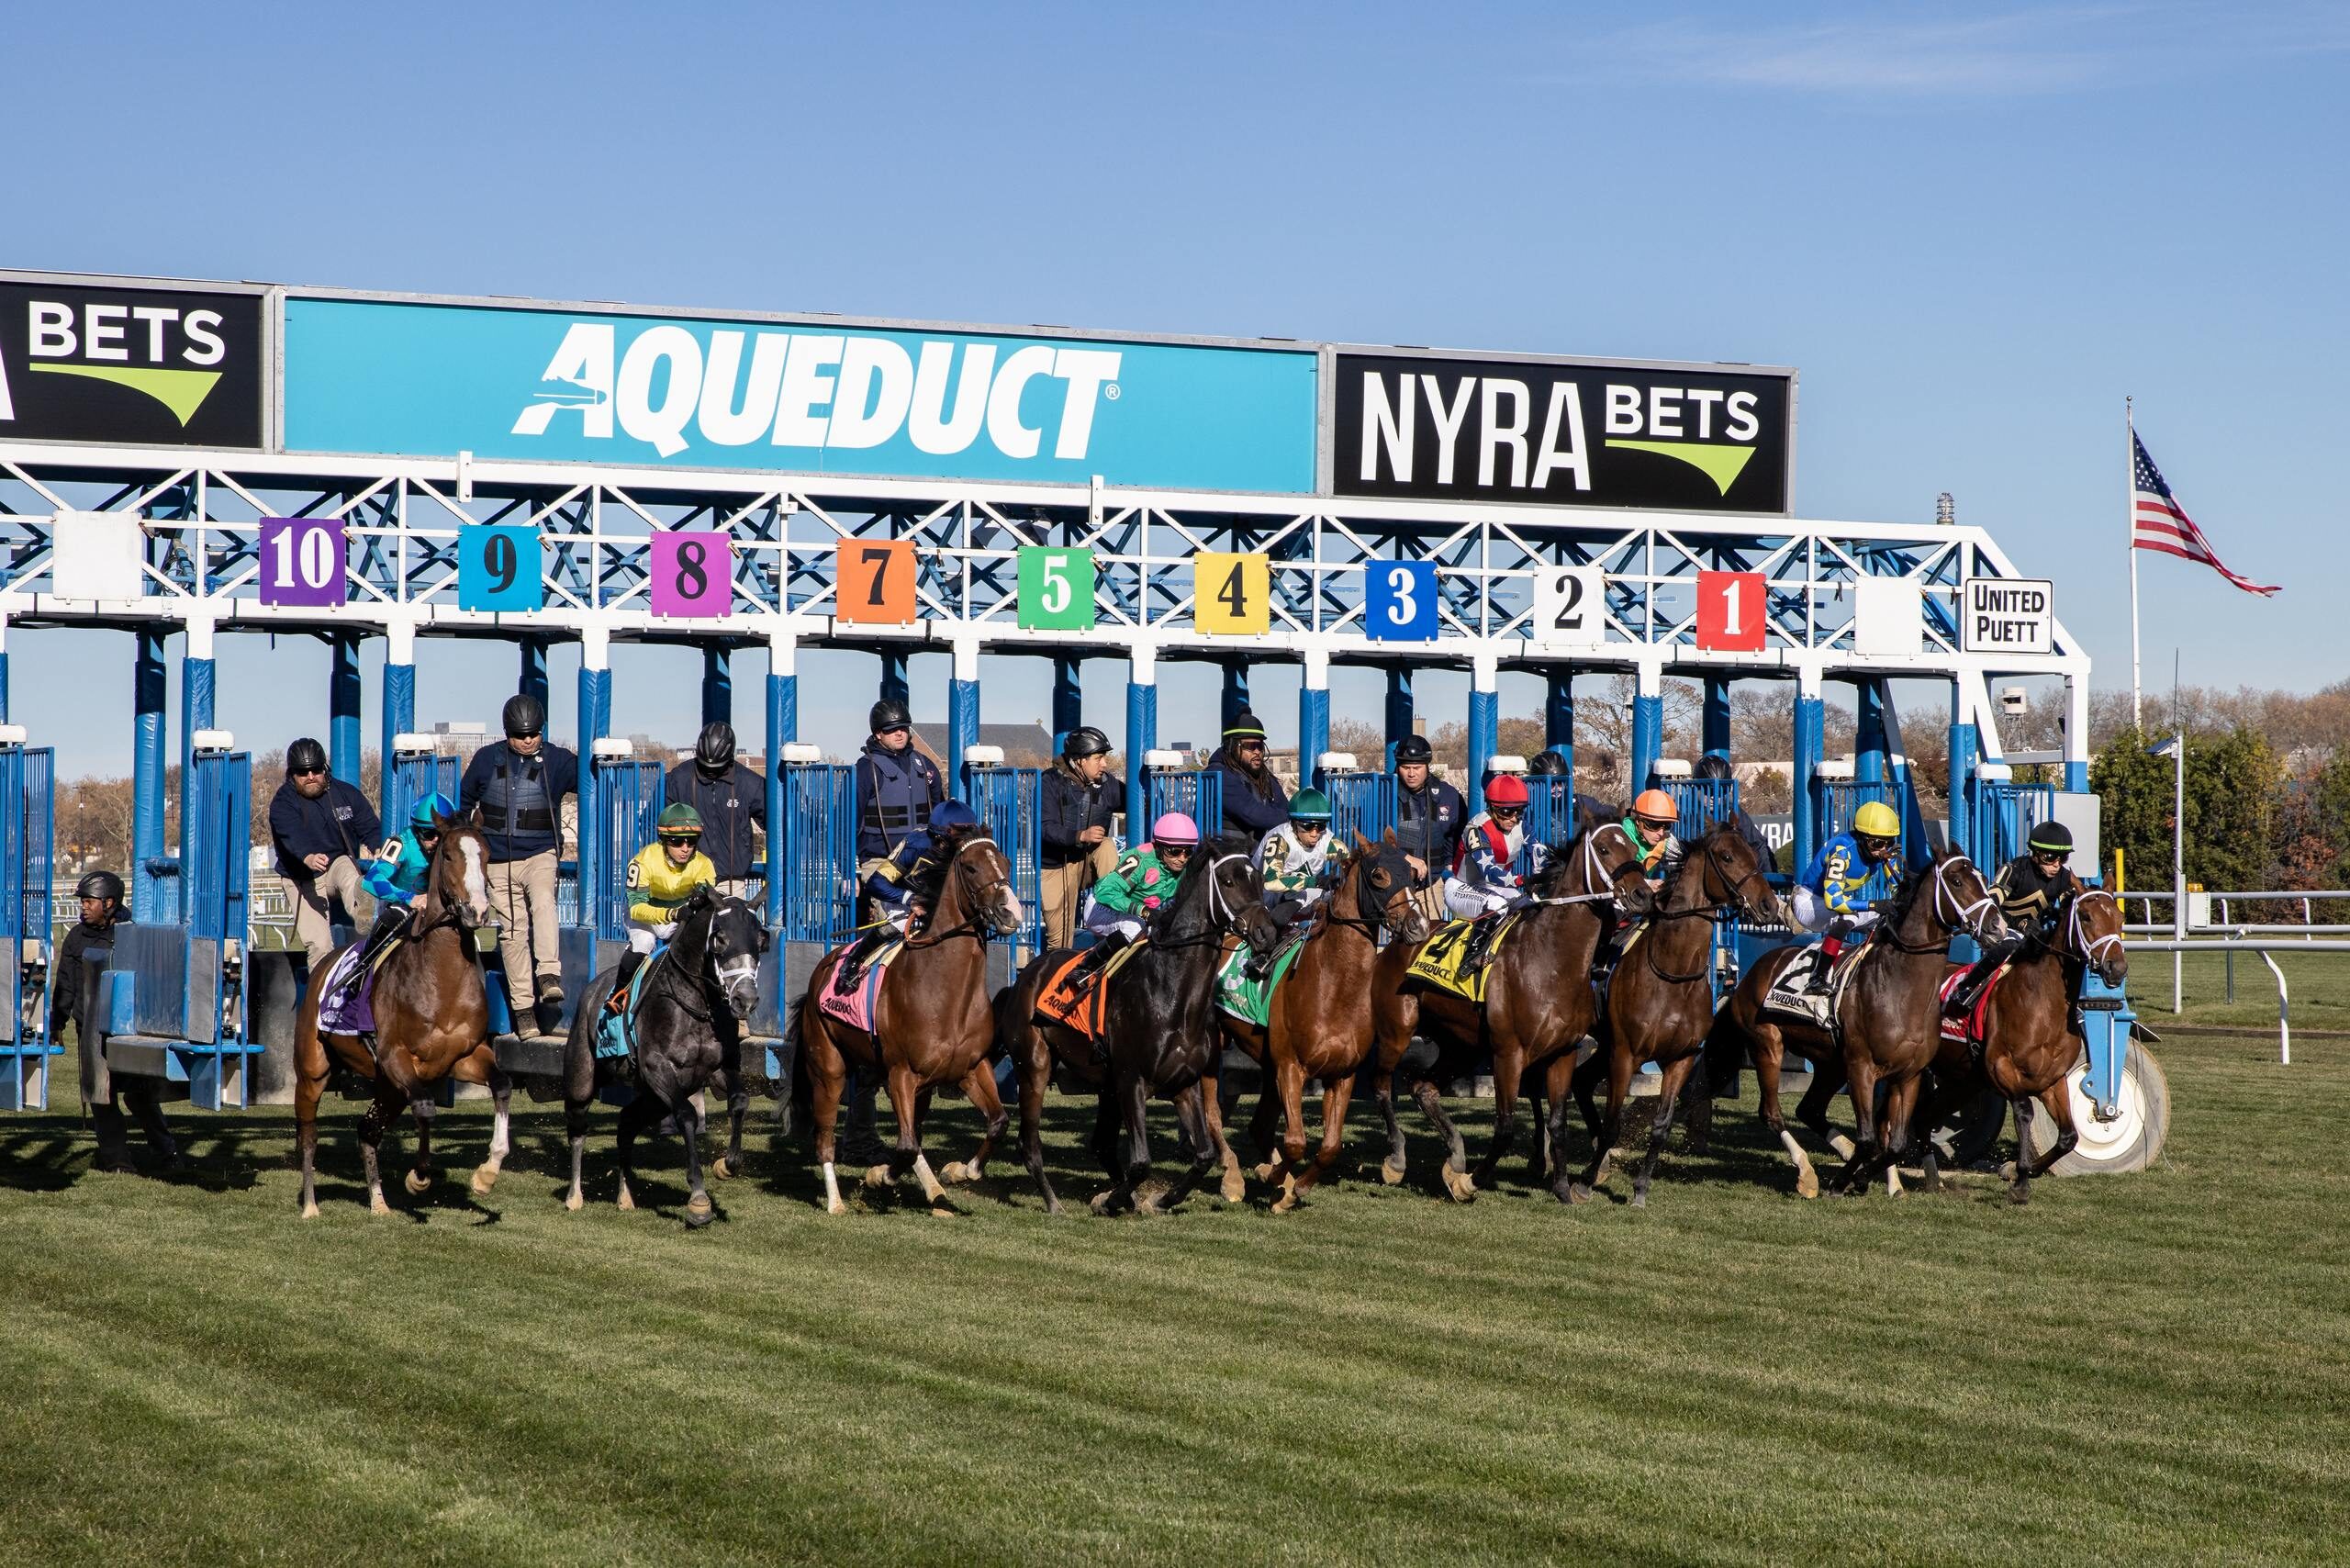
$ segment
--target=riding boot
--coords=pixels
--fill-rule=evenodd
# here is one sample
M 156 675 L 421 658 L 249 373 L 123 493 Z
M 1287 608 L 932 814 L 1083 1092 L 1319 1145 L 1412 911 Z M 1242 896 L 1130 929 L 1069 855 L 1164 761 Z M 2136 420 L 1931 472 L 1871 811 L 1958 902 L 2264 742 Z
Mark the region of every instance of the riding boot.
M 1832 975 L 1844 946 L 1842 939 L 1831 936 L 1823 939 L 1819 946 L 1819 957 L 1812 970 L 1806 991 L 1807 995 L 1826 995 L 1830 991 Z
M 1113 931 L 1098 935 L 1092 946 L 1085 951 L 1064 982 L 1064 989 L 1076 991 L 1090 984 L 1115 954 L 1131 945 L 1131 939 L 1123 931 Z
M 1953 991 L 1944 1010 L 1947 1016 L 1963 1017 L 1976 1002 L 1995 974 L 2020 946 L 2020 942 L 2009 941 L 1989 945 Z
M 1489 951 L 1502 918 L 1502 912 L 1489 911 L 1475 917 L 1468 937 L 1459 971 L 1463 977 L 1479 972 L 1488 962 Z
M 837 966 L 834 973 L 833 988 L 835 994 L 847 995 L 853 991 L 861 980 L 866 964 L 873 955 L 895 933 L 885 925 L 864 932 Z
M 630 985 L 646 956 L 632 948 L 621 956 L 612 990 L 606 1002 L 606 1011 L 614 1016 L 621 1014 L 627 1006 L 627 995 Z

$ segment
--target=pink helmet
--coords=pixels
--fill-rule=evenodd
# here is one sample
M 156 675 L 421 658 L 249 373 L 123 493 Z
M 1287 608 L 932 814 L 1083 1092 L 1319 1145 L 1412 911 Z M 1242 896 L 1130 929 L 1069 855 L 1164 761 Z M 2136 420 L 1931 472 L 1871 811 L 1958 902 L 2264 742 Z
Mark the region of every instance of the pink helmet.
M 1153 823 L 1149 837 L 1153 844 L 1183 846 L 1196 846 L 1200 836 L 1198 826 L 1188 814 L 1179 812 L 1171 812 L 1162 815 Z

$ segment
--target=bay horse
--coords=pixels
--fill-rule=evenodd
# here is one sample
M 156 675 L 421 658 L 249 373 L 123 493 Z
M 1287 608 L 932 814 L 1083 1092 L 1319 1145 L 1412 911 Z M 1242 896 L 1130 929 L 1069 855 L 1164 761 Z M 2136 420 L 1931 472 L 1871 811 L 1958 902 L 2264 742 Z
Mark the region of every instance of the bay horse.
M 1764 879 L 1761 860 L 1733 823 L 1712 823 L 1688 848 L 1640 932 L 1629 940 L 1607 986 L 1595 1053 L 1573 1073 L 1572 1087 L 1595 1141 L 1591 1165 L 1567 1190 L 1570 1203 L 1586 1202 L 1601 1181 L 1621 1135 L 1624 1107 L 1636 1069 L 1651 1060 L 1661 1068 L 1659 1093 L 1647 1151 L 1636 1175 L 1632 1204 L 1642 1207 L 1672 1126 L 1677 1097 L 1696 1068 L 1713 1022 L 1712 976 L 1716 925 L 1725 912 L 1782 924 L 1786 913 Z M 1553 1102 L 1550 1121 L 1550 1155 L 1555 1165 L 1563 1162 L 1563 1103 Z M 1594 1105 L 1594 1086 L 1605 1076 L 1608 1097 L 1604 1117 Z M 1702 1102 L 1707 1092 L 1702 1072 L 1694 1092 Z
M 1272 1211 L 1287 1214 L 1336 1164 L 1343 1139 L 1345 1116 L 1358 1070 L 1375 1045 L 1371 983 L 1383 931 L 1416 947 L 1429 933 L 1414 894 L 1409 868 L 1391 829 L 1375 844 L 1356 834 L 1356 851 L 1337 886 L 1318 902 L 1312 925 L 1271 999 L 1269 1021 L 1261 1027 L 1218 1010 L 1225 1040 L 1258 1061 L 1267 1071 L 1250 1136 L 1270 1159 L 1256 1174 L 1282 1187 Z M 1224 1196 L 1236 1202 L 1246 1193 L 1240 1164 L 1224 1134 L 1214 1060 L 1203 1088 L 1204 1104 L 1225 1168 Z M 1307 1162 L 1303 1092 L 1308 1080 L 1323 1085 L 1323 1137 L 1311 1162 Z M 1275 1110 L 1283 1117 L 1284 1134 L 1279 1146 L 1270 1141 Z
M 2009 1194 L 2016 1204 L 2028 1203 L 2030 1183 L 2072 1151 L 2077 1141 L 2066 1078 L 2087 1049 L 2087 1040 L 2074 1022 L 2086 971 L 2094 967 L 2107 985 L 2119 988 L 2127 977 L 2128 960 L 2123 946 L 2123 918 L 2113 893 L 2086 887 L 2076 879 L 2072 889 L 2030 935 L 1983 1004 L 1981 1037 L 1971 1043 L 1942 1039 L 1934 1064 L 1934 1081 L 1917 1126 L 1923 1146 L 1923 1186 L 1938 1186 L 1937 1153 L 1928 1135 L 1945 1114 L 1963 1109 L 1987 1087 L 2015 1106 L 2018 1152 Z M 2035 1099 L 2053 1118 L 2058 1137 L 2043 1159 L 2032 1160 L 2031 1126 Z
M 682 1218 L 689 1229 L 710 1225 L 715 1212 L 703 1182 L 699 1148 L 704 1119 L 693 1098 L 715 1075 L 726 1080 L 736 1140 L 741 1133 L 741 1109 L 733 1105 L 740 1071 L 740 1027 L 757 1002 L 759 959 L 769 943 L 763 923 L 748 903 L 699 886 L 677 911 L 676 928 L 664 949 L 646 962 L 632 1025 L 635 1036 L 633 1092 L 618 1114 L 618 1208 L 635 1208 L 631 1179 L 635 1137 L 666 1118 L 673 1119 L 684 1144 L 688 1197 Z M 583 1207 L 582 1170 L 588 1121 L 600 1079 L 613 1081 L 612 1069 L 600 1070 L 595 1052 L 618 968 L 595 977 L 577 1006 L 565 1045 L 564 1083 L 572 1177 L 564 1206 L 574 1213 Z
M 1825 1107 L 1841 1083 L 1849 1087 L 1857 1126 L 1855 1144 L 1833 1183 L 1836 1191 L 1853 1191 L 1893 1165 L 1906 1147 L 1924 1072 L 1938 1049 L 1941 988 L 1951 939 L 1964 930 L 1986 943 L 2006 935 L 2004 916 L 1982 873 L 1963 853 L 1952 848 L 1908 872 L 1836 1000 L 1837 1031 L 1762 1011 L 1763 998 L 1805 944 L 1791 944 L 1762 956 L 1717 1013 L 1707 1047 L 1710 1074 L 1731 1073 L 1750 1048 L 1760 1085 L 1761 1116 L 1787 1150 L 1797 1172 L 1797 1193 L 1816 1197 L 1820 1188 L 1806 1151 L 1785 1126 L 1779 1099 L 1779 1067 L 1790 1048 L 1816 1065 L 1801 1111 L 1807 1125 L 1828 1138 Z M 1881 1114 L 1876 1095 L 1881 1083 L 1887 1092 Z
M 1440 1175 L 1452 1200 L 1472 1202 L 1479 1186 L 1489 1187 L 1513 1137 L 1519 1085 L 1527 1072 L 1541 1069 L 1553 1114 L 1567 1095 L 1574 1052 L 1595 1021 L 1596 1000 L 1590 975 L 1598 945 L 1613 926 L 1617 908 L 1643 914 L 1652 906 L 1639 847 L 1619 822 L 1588 829 L 1556 854 L 1532 890 L 1536 898 L 1490 962 L 1483 1004 L 1406 979 L 1419 945 L 1391 941 L 1374 968 L 1371 989 L 1377 1050 L 1372 1090 L 1385 1119 L 1391 1148 L 1381 1174 L 1390 1185 L 1402 1182 L 1405 1169 L 1404 1144 L 1393 1105 L 1393 1078 L 1416 1032 L 1438 1046 L 1437 1061 L 1414 1076 L 1412 1097 L 1450 1147 Z M 1442 1107 L 1438 1085 L 1470 1070 L 1487 1048 L 1492 1051 L 1496 1121 L 1490 1148 L 1473 1173 L 1469 1170 L 1463 1138 Z M 1552 1175 L 1552 1192 L 1564 1202 L 1567 1178 L 1562 1167 Z
M 1249 840 L 1229 835 L 1203 839 L 1148 928 L 1148 942 L 1116 971 L 1094 982 L 1109 986 L 1102 1028 L 1107 1066 L 1096 1061 L 1094 1042 L 1064 1025 L 1039 1017 L 1037 1005 L 1070 955 L 1067 950 L 1047 952 L 1030 963 L 996 1000 L 997 1030 L 1020 1071 L 1023 1152 L 1050 1215 L 1063 1212 L 1045 1170 L 1041 1136 L 1042 1100 L 1056 1062 L 1097 1090 L 1096 1119 L 1089 1148 L 1106 1169 L 1113 1186 L 1091 1201 L 1094 1213 L 1161 1212 L 1179 1204 L 1215 1163 L 1220 1144 L 1212 1135 L 1202 1083 L 1223 1047 L 1212 994 L 1227 933 L 1237 933 L 1259 955 L 1271 952 L 1278 934 L 1263 902 Z M 1172 1101 L 1191 1160 L 1163 1196 L 1137 1201 L 1136 1189 L 1150 1174 L 1146 1110 L 1153 1094 Z
M 921 1126 L 934 1088 L 957 1084 L 984 1119 L 980 1146 L 968 1164 L 949 1164 L 945 1181 L 976 1179 L 1007 1123 L 988 1058 L 996 1036 L 986 978 L 988 936 L 1018 932 L 1024 918 L 1008 860 L 995 840 L 982 830 L 960 845 L 946 868 L 929 921 L 884 968 L 872 1005 L 872 1030 L 859 1029 L 822 1011 L 821 1002 L 846 949 L 836 949 L 822 958 L 789 1021 L 789 1036 L 796 1042 L 794 1098 L 802 1108 L 811 1108 L 816 1157 L 821 1163 L 828 1214 L 845 1214 L 834 1165 L 838 1111 L 851 1066 L 886 1083 L 898 1124 L 897 1142 L 887 1163 L 867 1171 L 868 1185 L 901 1179 L 911 1170 L 933 1206 L 944 1204 L 946 1192 L 920 1145 Z
M 407 933 L 382 963 L 373 981 L 374 1049 L 358 1034 L 320 1033 L 318 1014 L 338 951 L 319 971 L 299 1009 L 295 1047 L 295 1112 L 301 1166 L 300 1213 L 305 1219 L 319 1215 L 315 1186 L 318 1107 L 333 1059 L 374 1083 L 375 1095 L 359 1127 L 370 1212 L 388 1215 L 378 1168 L 380 1139 L 402 1111 L 446 1078 L 487 1085 L 494 1097 L 494 1122 L 488 1158 L 472 1174 L 470 1187 L 478 1195 L 491 1191 L 509 1148 L 509 1127 L 511 1085 L 489 1042 L 489 1011 L 476 933 L 492 924 L 485 845 L 476 819 L 442 820 L 423 892 L 414 902 Z M 416 1162 L 404 1182 L 410 1195 L 422 1195 L 432 1182 L 429 1119 L 419 1116 Z

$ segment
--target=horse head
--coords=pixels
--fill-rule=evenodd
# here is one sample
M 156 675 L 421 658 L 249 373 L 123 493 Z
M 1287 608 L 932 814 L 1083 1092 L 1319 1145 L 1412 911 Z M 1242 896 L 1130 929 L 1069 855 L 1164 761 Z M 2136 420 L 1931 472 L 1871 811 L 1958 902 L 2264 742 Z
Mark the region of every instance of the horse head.
M 1366 839 L 1359 831 L 1356 834 L 1356 852 L 1350 872 L 1358 917 L 1375 933 L 1383 926 L 1395 932 L 1401 941 L 1416 944 L 1425 941 L 1429 934 L 1427 922 L 1415 893 L 1408 862 L 1391 828 L 1376 843 Z
M 488 887 L 487 849 L 476 814 L 453 819 L 435 817 L 440 838 L 432 858 L 429 880 L 431 900 L 441 908 L 453 911 L 459 924 L 469 930 L 489 925 L 494 919 Z
M 2120 988 L 2125 981 L 2129 961 L 2123 946 L 2123 917 L 2114 895 L 2102 889 L 2090 889 L 2077 882 L 2061 908 L 2064 955 L 2094 968 L 2108 987 Z
M 997 935 L 1012 935 L 1023 928 L 1025 913 L 1013 887 L 1013 870 L 1001 847 L 988 832 L 977 832 L 956 853 L 950 882 L 954 889 L 958 917 L 983 923 Z
M 2009 932 L 1998 899 L 1981 870 L 1962 852 L 1953 846 L 1908 873 L 1896 895 L 1886 926 L 1898 934 L 1904 922 L 1922 903 L 1930 923 L 1944 934 L 1964 932 L 1985 946 L 2003 940 Z
M 761 919 L 749 904 L 741 899 L 722 896 L 707 885 L 697 888 L 678 912 L 680 946 L 691 946 L 687 924 L 699 921 L 702 926 L 702 968 L 705 983 L 715 983 L 736 1020 L 747 1020 L 757 1002 L 759 960 L 768 945 L 768 936 Z
M 1276 924 L 1262 903 L 1260 877 L 1251 862 L 1252 846 L 1246 839 L 1222 835 L 1203 838 L 1185 868 L 1161 924 L 1167 937 L 1191 935 L 1179 929 L 1196 906 L 1204 909 L 1206 928 L 1214 933 L 1238 932 L 1259 957 L 1271 952 L 1279 937 Z
M 1582 834 L 1553 857 L 1539 891 L 1539 897 L 1575 897 L 1611 892 L 1622 909 L 1634 915 L 1646 915 L 1655 909 L 1655 896 L 1647 884 L 1643 855 L 1620 823 L 1605 823 Z
M 1696 845 L 1706 896 L 1712 904 L 1734 906 L 1744 918 L 1758 924 L 1793 925 L 1791 917 L 1764 877 L 1762 862 L 1751 846 L 1731 823 L 1712 823 Z

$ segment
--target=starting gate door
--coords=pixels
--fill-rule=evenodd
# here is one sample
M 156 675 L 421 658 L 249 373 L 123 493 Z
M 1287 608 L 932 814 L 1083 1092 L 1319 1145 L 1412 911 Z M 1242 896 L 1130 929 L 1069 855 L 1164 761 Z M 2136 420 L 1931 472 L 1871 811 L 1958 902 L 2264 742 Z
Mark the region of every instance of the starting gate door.
M 1147 839 L 1151 823 L 1169 812 L 1181 812 L 1190 816 L 1204 835 L 1219 833 L 1223 822 L 1222 797 L 1223 774 L 1206 769 L 1184 769 L 1150 759 L 1177 756 L 1170 753 L 1152 753 L 1145 765 L 1147 812 L 1140 823 L 1128 819 L 1128 848 Z
M 1393 776 L 1386 773 L 1348 770 L 1325 772 L 1323 790 L 1332 807 L 1331 832 L 1337 841 L 1350 851 L 1358 832 L 1367 840 L 1375 841 L 1396 821 L 1396 787 Z
M 1676 833 L 1684 840 L 1694 840 L 1712 823 L 1733 819 L 1740 807 L 1740 788 L 1736 779 L 1674 778 L 1660 780 L 1659 784 L 1674 801 L 1677 812 Z
M 625 883 L 626 867 L 644 846 L 654 842 L 666 792 L 664 770 L 655 760 L 599 758 L 594 765 L 597 776 L 595 831 L 599 851 L 595 862 L 600 873 L 595 889 L 583 890 L 583 901 L 599 939 L 624 941 L 630 897 Z
M 463 762 L 458 756 L 435 755 L 431 735 L 396 736 L 395 753 L 386 787 L 383 826 L 387 836 L 393 836 L 408 826 L 409 812 L 417 801 L 437 791 L 454 803 L 459 798 Z M 411 748 L 409 742 L 423 743 Z
M 2020 784 L 2003 779 L 1978 778 L 1975 782 L 1975 798 L 1973 816 L 1974 842 L 1965 848 L 1986 877 L 2023 851 L 2031 830 L 2054 813 L 2053 787 L 2042 784 Z
M 1010 767 L 992 763 L 968 763 L 964 776 L 967 801 L 986 824 L 1012 867 L 1013 894 L 1020 900 L 1026 922 L 1014 940 L 1023 958 L 1042 951 L 1045 944 L 1041 878 L 1041 772 L 1035 768 Z
M 853 767 L 843 764 L 784 761 L 779 765 L 784 808 L 780 834 L 770 834 L 770 859 L 776 858 L 778 840 L 784 870 L 781 937 L 784 941 L 828 944 L 843 941 L 855 923 L 856 885 L 856 823 Z
M 26 748 L 21 731 L 0 732 L 0 936 L 8 949 L 0 956 L 0 1054 L 7 1064 L 0 1075 L 0 1109 L 43 1110 L 48 1106 L 48 1058 L 62 1050 L 47 1035 L 52 921 L 54 754 L 50 748 Z

